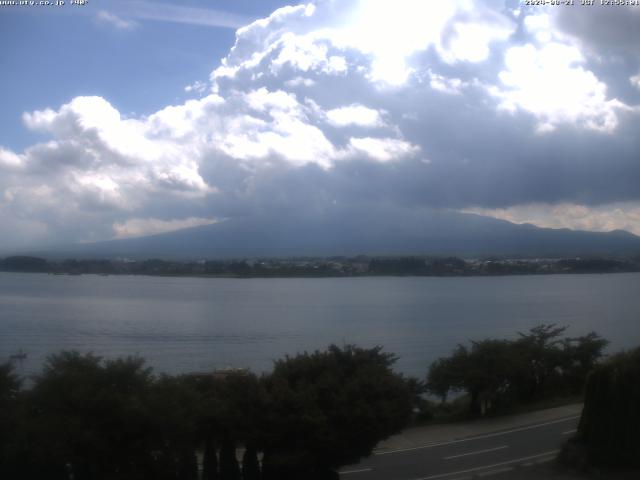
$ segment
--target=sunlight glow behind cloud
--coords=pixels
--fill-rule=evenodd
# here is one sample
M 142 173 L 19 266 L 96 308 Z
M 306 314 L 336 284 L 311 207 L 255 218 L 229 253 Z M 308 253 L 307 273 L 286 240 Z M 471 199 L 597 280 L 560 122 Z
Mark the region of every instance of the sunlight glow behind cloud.
M 554 205 L 546 204 L 531 204 L 514 206 L 506 209 L 493 209 L 475 208 L 465 209 L 464 212 L 488 216 L 516 223 L 529 223 L 548 228 L 567 228 L 583 230 L 606 232 L 618 229 L 626 230 L 640 236 L 640 202 L 617 203 L 594 207 L 570 203 L 563 203 Z
M 214 224 L 218 222 L 218 219 L 213 219 L 190 217 L 185 219 L 165 220 L 150 218 L 144 219 L 134 218 L 121 223 L 117 222 L 113 224 L 113 228 L 116 238 L 130 238 L 165 233 L 182 229 Z
M 25 127 L 46 137 L 21 151 L 0 146 L 0 221 L 21 226 L 33 240 L 48 234 L 72 240 L 93 240 L 158 232 L 236 215 L 279 215 L 288 208 L 321 212 L 329 205 L 374 205 L 384 203 L 407 209 L 437 206 L 548 226 L 564 225 L 590 229 L 625 228 L 640 233 L 635 202 L 640 200 L 637 160 L 638 143 L 637 100 L 618 85 L 637 93 L 639 65 L 637 58 L 609 64 L 581 39 L 558 28 L 556 9 L 511 11 L 491 2 L 464 0 L 446 2 L 361 0 L 321 1 L 278 9 L 268 17 L 238 27 L 234 46 L 219 63 L 211 62 L 209 82 L 195 82 L 185 88 L 188 100 L 176 99 L 149 115 L 125 114 L 101 96 L 78 96 L 58 107 L 45 105 L 22 116 Z M 238 18 L 210 13 L 198 20 L 199 11 L 166 5 L 154 13 L 147 2 L 132 2 L 129 17 L 102 15 L 104 21 L 161 20 L 179 8 L 178 22 L 237 26 Z

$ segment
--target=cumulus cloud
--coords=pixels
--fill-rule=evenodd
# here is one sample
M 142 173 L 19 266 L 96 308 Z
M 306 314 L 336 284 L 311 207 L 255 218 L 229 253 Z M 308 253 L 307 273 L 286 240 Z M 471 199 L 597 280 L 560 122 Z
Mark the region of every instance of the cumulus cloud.
M 538 120 L 538 130 L 543 131 L 550 131 L 562 124 L 578 124 L 590 129 L 606 132 L 611 132 L 616 128 L 618 120 L 618 111 L 631 108 L 618 100 L 607 96 L 607 85 L 597 78 L 593 72 L 585 68 L 586 59 L 577 42 L 572 41 L 566 34 L 555 29 L 550 12 L 526 16 L 523 24 L 534 41 L 521 45 L 510 47 L 505 54 L 505 69 L 499 73 L 501 85 L 493 90 L 494 94 L 502 100 L 501 107 L 512 112 L 521 109 L 534 115 Z
M 464 82 L 458 78 L 448 78 L 444 76 L 430 71 L 429 74 L 429 84 L 432 89 L 440 91 L 444 93 L 453 94 L 457 95 L 461 93 L 462 88 L 467 87 L 468 83 Z
M 184 89 L 199 96 L 143 116 L 125 116 L 107 99 L 95 96 L 77 97 L 60 106 L 24 112 L 23 124 L 47 138 L 21 151 L 0 148 L 0 217 L 12 224 L 26 218 L 34 240 L 46 233 L 57 240 L 95 240 L 153 233 L 203 224 L 214 219 L 256 215 L 261 219 L 307 213 L 320 215 L 339 208 L 393 206 L 394 211 L 436 207 L 469 210 L 518 221 L 599 229 L 616 224 L 637 232 L 634 202 L 640 201 L 638 110 L 630 96 L 618 98 L 611 78 L 620 79 L 630 90 L 640 65 L 633 64 L 625 70 L 604 68 L 601 59 L 613 48 L 607 40 L 589 44 L 578 31 L 566 25 L 557 9 L 521 9 L 517 14 L 485 1 L 458 0 L 449 2 L 348 0 L 343 2 L 321 1 L 281 8 L 264 18 L 238 28 L 234 45 L 218 65 L 212 64 L 209 82 L 195 82 Z M 587 208 L 589 221 L 577 221 L 579 208 Z M 542 205 L 539 216 L 521 205 Z
M 207 84 L 205 82 L 199 81 L 195 81 L 195 82 L 191 84 L 184 87 L 184 91 L 188 93 L 194 92 L 199 93 L 204 93 L 207 88 Z
M 623 103 L 615 99 L 607 99 L 607 87 L 591 72 L 578 65 L 584 60 L 577 48 L 553 42 L 538 48 L 531 44 L 511 48 L 506 54 L 505 63 L 507 68 L 500 73 L 500 79 L 505 89 L 496 91 L 496 95 L 502 99 L 501 107 L 513 111 L 519 108 L 529 112 L 539 119 L 538 128 L 542 131 L 549 131 L 564 123 L 574 124 L 579 123 L 591 129 L 611 132 L 617 125 L 617 110 L 625 108 Z
M 405 141 L 389 138 L 379 138 L 366 137 L 362 138 L 350 138 L 350 145 L 353 150 L 366 153 L 370 157 L 381 162 L 386 162 L 394 160 L 400 160 L 404 157 L 419 152 L 418 148 Z
M 379 127 L 384 125 L 384 122 L 380 113 L 376 110 L 360 105 L 351 105 L 330 110 L 326 112 L 329 123 L 334 126 L 341 127 L 352 125 L 367 127 Z
M 197 165 L 191 157 L 189 150 L 195 147 L 185 147 L 183 138 L 192 133 L 192 124 L 185 126 L 186 117 L 191 122 L 196 121 L 211 103 L 216 104 L 217 98 L 213 96 L 197 103 L 187 103 L 180 107 L 168 107 L 146 119 L 124 119 L 114 107 L 101 97 L 77 97 L 57 111 L 48 109 L 24 114 L 23 120 L 29 128 L 51 134 L 55 139 L 45 144 L 37 145 L 27 150 L 27 168 L 44 168 L 61 171 L 70 164 L 76 168 L 72 173 L 78 185 L 91 185 L 102 191 L 119 192 L 129 187 L 148 186 L 151 179 L 157 180 L 157 187 L 162 186 L 174 192 L 205 193 L 210 189 L 199 175 Z M 172 133 L 160 139 L 154 134 L 163 128 Z
M 300 76 L 289 80 L 285 81 L 285 86 L 292 88 L 303 86 L 308 87 L 315 85 L 315 81 L 312 80 L 308 78 L 305 78 Z
M 23 165 L 24 161 L 20 156 L 9 150 L 4 149 L 0 147 L 0 169 L 9 170 L 19 170 Z

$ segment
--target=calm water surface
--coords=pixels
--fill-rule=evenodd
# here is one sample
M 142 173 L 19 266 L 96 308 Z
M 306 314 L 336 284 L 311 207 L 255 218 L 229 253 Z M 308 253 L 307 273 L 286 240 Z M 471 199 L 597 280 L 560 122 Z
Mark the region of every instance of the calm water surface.
M 415 278 L 233 279 L 177 278 L 130 276 L 64 276 L 0 273 L 0 362 L 22 348 L 29 356 L 18 368 L 25 375 L 36 373 L 47 355 L 63 349 L 75 349 L 110 356 L 141 354 L 158 371 L 176 373 L 232 366 L 250 368 L 257 372 L 269 370 L 275 358 L 305 350 L 321 349 L 332 343 L 353 343 L 367 347 L 379 344 L 400 357 L 395 367 L 405 373 L 423 377 L 431 360 L 449 353 L 457 343 L 489 337 L 509 338 L 542 322 L 569 325 L 568 335 L 582 335 L 593 329 L 611 341 L 610 351 L 640 345 L 640 274 L 574 275 L 444 278 L 422 277 Z

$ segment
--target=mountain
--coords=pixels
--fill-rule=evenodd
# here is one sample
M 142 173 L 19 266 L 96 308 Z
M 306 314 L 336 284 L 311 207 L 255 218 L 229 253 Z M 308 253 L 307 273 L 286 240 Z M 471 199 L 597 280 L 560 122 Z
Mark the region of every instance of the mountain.
M 487 255 L 537 256 L 616 255 L 640 254 L 640 238 L 624 230 L 605 233 L 541 228 L 527 224 L 521 225 L 478 215 L 447 211 L 422 210 L 408 214 L 382 215 L 378 212 L 346 212 L 292 217 L 288 216 L 236 219 L 224 221 L 211 225 L 180 230 L 158 235 L 69 246 L 44 252 L 30 252 L 54 257 L 108 257 L 192 259 L 201 258 L 266 257 L 353 255 L 461 255 L 466 256 Z

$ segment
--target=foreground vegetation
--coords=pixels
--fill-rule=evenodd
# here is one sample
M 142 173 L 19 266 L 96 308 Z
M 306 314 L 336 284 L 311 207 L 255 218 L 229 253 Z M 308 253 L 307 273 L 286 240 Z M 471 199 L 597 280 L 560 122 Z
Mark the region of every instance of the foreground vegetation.
M 426 385 L 427 391 L 441 398 L 441 406 L 430 406 L 431 415 L 425 415 L 427 419 L 439 415 L 445 418 L 456 418 L 501 413 L 568 398 L 584 400 L 584 407 L 576 436 L 567 442 L 560 457 L 564 464 L 583 469 L 606 467 L 634 469 L 629 478 L 636 478 L 640 465 L 640 348 L 615 355 L 602 362 L 603 351 L 608 342 L 594 332 L 575 338 L 562 336 L 567 328 L 553 325 L 540 325 L 512 340 L 489 339 L 470 342 L 469 346 L 459 345 L 450 356 L 438 359 L 430 366 Z M 446 402 L 447 396 L 452 393 L 460 395 L 451 402 Z
M 379 441 L 403 429 L 415 417 L 424 419 L 462 417 L 501 413 L 562 397 L 581 395 L 587 377 L 585 408 L 576 440 L 565 450 L 569 456 L 578 451 L 593 464 L 638 465 L 640 450 L 637 432 L 640 425 L 640 349 L 615 356 L 603 364 L 601 360 L 606 341 L 593 332 L 577 338 L 563 336 L 567 328 L 541 324 L 511 340 L 486 339 L 459 346 L 451 354 L 432 363 L 425 383 L 393 373 L 394 356 L 378 348 L 330 347 L 325 351 L 301 354 L 276 361 L 272 372 L 259 377 L 245 370 L 171 376 L 154 374 L 139 356 L 106 360 L 91 354 L 64 352 L 51 356 L 27 389 L 10 364 L 0 365 L 0 478 L 100 480 L 118 479 L 187 480 L 273 480 L 338 478 L 335 470 L 369 455 Z M 423 393 L 439 396 L 440 404 L 428 400 Z
M 577 434 L 563 450 L 563 459 L 572 466 L 625 467 L 640 467 L 640 347 L 631 351 L 617 354 L 601 365 L 597 366 L 589 376 L 585 390 L 585 403 Z
M 431 394 L 441 398 L 443 404 L 450 394 L 464 394 L 463 401 L 459 399 L 453 404 L 464 404 L 472 416 L 506 410 L 515 406 L 538 402 L 551 398 L 580 395 L 586 378 L 602 356 L 608 342 L 594 332 L 576 338 L 562 337 L 567 328 L 551 325 L 538 326 L 512 340 L 489 339 L 470 342 L 469 346 L 459 345 L 450 356 L 438 359 L 430 367 L 427 378 L 427 389 Z
M 222 376 L 208 375 L 154 376 L 141 358 L 105 360 L 90 354 L 66 352 L 51 356 L 30 389 L 21 389 L 21 381 L 7 364 L 0 369 L 0 479 L 176 479 L 193 480 L 198 478 L 197 453 L 201 456 L 202 478 L 228 480 L 253 479 L 272 480 L 338 478 L 333 470 L 370 454 L 377 442 L 402 429 L 410 419 L 412 395 L 409 383 L 390 369 L 395 357 L 378 349 L 332 346 L 326 351 L 287 357 L 276 362 L 272 373 L 259 378 L 248 372 L 233 372 Z M 235 457 L 239 447 L 244 450 L 241 469 Z M 262 470 L 258 461 L 258 452 L 262 458 Z

